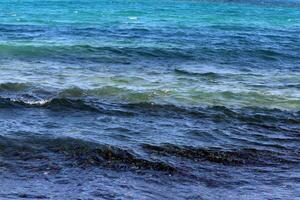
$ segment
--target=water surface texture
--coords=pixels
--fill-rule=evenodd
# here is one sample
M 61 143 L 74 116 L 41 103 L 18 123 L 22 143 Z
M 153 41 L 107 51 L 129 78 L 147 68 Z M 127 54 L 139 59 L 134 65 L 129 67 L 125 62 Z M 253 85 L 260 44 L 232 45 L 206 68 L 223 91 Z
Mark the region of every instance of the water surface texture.
M 0 199 L 139 199 L 245 200 L 277 199 L 294 200 L 300 199 L 300 1 L 296 0 L 230 0 L 61 0 L 0 0 Z

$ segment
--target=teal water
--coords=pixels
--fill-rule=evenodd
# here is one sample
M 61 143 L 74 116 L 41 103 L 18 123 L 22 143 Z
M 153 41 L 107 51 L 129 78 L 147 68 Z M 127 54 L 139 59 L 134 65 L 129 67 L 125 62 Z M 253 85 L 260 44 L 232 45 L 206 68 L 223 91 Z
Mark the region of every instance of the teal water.
M 0 178 L 3 186 L 0 190 L 0 199 L 40 198 L 49 199 L 274 199 L 300 199 L 299 183 L 300 83 L 300 0 L 231 0 L 115 0 L 0 0 Z

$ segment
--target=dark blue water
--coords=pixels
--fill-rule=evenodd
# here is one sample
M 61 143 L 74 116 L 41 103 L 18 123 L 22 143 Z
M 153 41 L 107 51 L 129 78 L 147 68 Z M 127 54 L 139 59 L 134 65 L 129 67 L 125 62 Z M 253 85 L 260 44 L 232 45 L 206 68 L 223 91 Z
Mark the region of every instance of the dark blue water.
M 86 0 L 0 0 L 0 199 L 138 199 L 249 200 L 273 199 L 300 200 L 300 0 L 237 1 L 137 0 Z

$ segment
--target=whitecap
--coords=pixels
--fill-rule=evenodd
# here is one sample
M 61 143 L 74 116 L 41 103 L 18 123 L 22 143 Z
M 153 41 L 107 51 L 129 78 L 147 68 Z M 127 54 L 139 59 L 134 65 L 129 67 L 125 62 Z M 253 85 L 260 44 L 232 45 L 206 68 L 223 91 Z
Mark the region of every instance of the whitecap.
M 127 17 L 132 20 L 137 20 L 139 18 L 134 16 L 133 16 L 131 17 Z
M 52 99 L 44 99 L 40 100 L 23 100 L 20 102 L 23 102 L 24 104 L 31 105 L 42 106 L 50 102 L 51 102 Z M 11 100 L 11 101 L 15 102 L 19 102 L 21 101 L 20 100 L 14 99 Z

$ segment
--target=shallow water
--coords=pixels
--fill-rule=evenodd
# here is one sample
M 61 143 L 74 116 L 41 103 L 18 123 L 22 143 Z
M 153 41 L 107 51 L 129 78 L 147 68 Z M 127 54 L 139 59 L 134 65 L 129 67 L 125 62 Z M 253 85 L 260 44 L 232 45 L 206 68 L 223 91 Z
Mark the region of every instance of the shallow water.
M 100 1 L 66 0 L 0 0 L 0 177 L 1 181 L 0 199 L 198 199 L 300 199 L 300 193 L 300 42 L 300 2 L 296 0 L 239 1 L 137 0 Z

